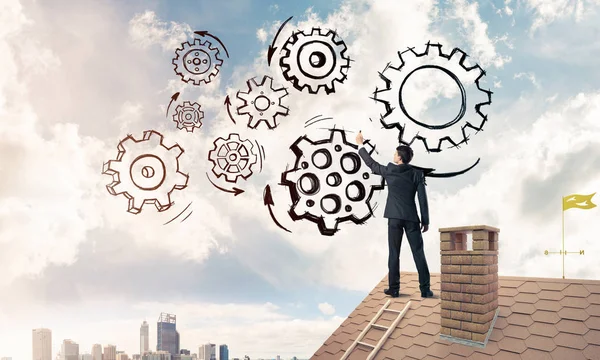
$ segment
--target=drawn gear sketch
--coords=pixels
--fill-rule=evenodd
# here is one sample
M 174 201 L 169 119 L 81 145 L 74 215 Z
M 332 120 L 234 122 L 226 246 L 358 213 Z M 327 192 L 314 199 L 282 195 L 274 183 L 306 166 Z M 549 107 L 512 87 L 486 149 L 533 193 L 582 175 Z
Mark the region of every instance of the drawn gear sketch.
M 284 78 L 292 83 L 297 90 L 302 91 L 307 87 L 310 94 L 317 94 L 321 88 L 328 94 L 335 93 L 335 82 L 343 83 L 347 77 L 347 72 L 350 67 L 350 58 L 345 54 L 347 50 L 346 44 L 338 37 L 335 31 L 329 29 L 324 35 L 319 28 L 313 28 L 309 35 L 300 30 L 293 33 L 282 47 L 283 54 L 279 62 Z
M 488 116 L 480 111 L 482 107 L 491 104 L 491 91 L 482 89 L 479 82 L 487 73 L 478 65 L 466 66 L 467 53 L 455 47 L 450 54 L 445 54 L 442 50 L 442 45 L 438 44 L 427 43 L 424 53 L 417 53 L 413 47 L 399 53 L 400 65 L 396 66 L 389 64 L 379 75 L 385 84 L 384 88 L 376 88 L 373 99 L 385 106 L 385 111 L 381 116 L 380 121 L 385 128 L 392 128 L 394 124 L 401 131 L 401 144 L 410 145 L 417 140 L 421 141 L 428 152 L 440 152 L 445 141 L 454 148 L 466 143 L 472 135 L 482 130 Z M 452 120 L 440 125 L 432 125 L 421 122 L 408 113 L 402 91 L 403 87 L 412 74 L 423 69 L 431 69 L 440 70 L 440 76 L 444 73 L 454 80 L 460 92 L 462 104 L 457 116 Z
M 192 103 L 188 101 L 184 101 L 182 105 L 178 105 L 176 108 L 176 112 L 173 116 L 173 121 L 177 123 L 177 128 L 181 130 L 184 129 L 189 132 L 193 132 L 195 128 L 199 128 L 203 125 L 201 121 L 204 117 L 204 113 L 201 109 L 201 105 L 196 102 Z
M 219 58 L 219 49 L 213 46 L 209 40 L 204 41 L 195 38 L 193 44 L 189 42 L 181 43 L 182 47 L 176 50 L 176 57 L 171 61 L 174 66 L 175 73 L 181 77 L 183 81 L 187 83 L 191 82 L 198 87 L 202 82 L 209 83 L 219 72 L 219 67 L 223 64 L 223 60 Z
M 282 104 L 283 100 L 288 94 L 287 90 L 283 87 L 273 88 L 273 78 L 269 76 L 264 76 L 259 84 L 254 77 L 247 81 L 248 92 L 238 91 L 236 97 L 245 103 L 237 108 L 237 115 L 247 115 L 249 119 L 247 124 L 249 128 L 254 129 L 262 122 L 266 123 L 269 129 L 275 129 L 277 126 L 277 117 L 282 116 L 287 116 L 290 109 Z
M 384 189 L 384 180 L 381 176 L 372 174 L 370 170 L 363 162 L 357 152 L 357 145 L 347 142 L 344 131 L 339 129 L 330 129 L 330 137 L 322 140 L 312 141 L 306 136 L 301 137 L 290 147 L 296 156 L 295 167 L 282 173 L 281 184 L 288 187 L 292 201 L 292 205 L 289 213 L 291 218 L 295 221 L 303 219 L 316 223 L 322 235 L 330 236 L 336 234 L 339 223 L 351 221 L 357 224 L 362 224 L 373 215 L 373 209 L 370 201 L 375 191 Z M 334 207 L 328 209 L 323 205 L 325 201 L 334 202 Z M 329 168 L 336 165 L 342 169 L 338 171 Z M 319 163 L 317 155 L 326 160 Z M 344 192 L 344 198 L 337 193 Z
M 114 196 L 122 194 L 129 200 L 128 207 L 128 213 L 139 214 L 145 204 L 154 204 L 159 212 L 165 211 L 171 207 L 172 203 L 170 199 L 171 193 L 175 190 L 181 190 L 187 187 L 188 176 L 179 170 L 179 158 L 185 151 L 177 144 L 167 148 L 163 143 L 163 135 L 155 131 L 145 131 L 141 140 L 137 140 L 130 135 L 120 141 L 117 147 L 118 153 L 116 160 L 111 160 L 104 164 L 103 174 L 113 176 L 113 181 L 106 186 L 109 193 Z
M 257 163 L 258 157 L 253 151 L 254 146 L 252 142 L 246 139 L 242 140 L 238 134 L 230 134 L 227 139 L 220 137 L 213 142 L 215 148 L 209 152 L 208 158 L 214 164 L 212 170 L 216 177 L 221 177 L 224 175 L 227 182 L 235 183 L 241 177 L 246 180 L 253 174 L 252 170 L 252 166 Z

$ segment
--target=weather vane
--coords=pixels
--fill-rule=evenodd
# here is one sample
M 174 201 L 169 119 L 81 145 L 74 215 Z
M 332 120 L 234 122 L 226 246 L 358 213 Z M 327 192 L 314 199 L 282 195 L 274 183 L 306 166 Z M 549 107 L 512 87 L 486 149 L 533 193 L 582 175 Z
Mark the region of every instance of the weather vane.
M 565 279 L 564 264 L 564 259 L 568 252 L 565 248 L 564 239 L 564 212 L 569 209 L 574 208 L 582 209 L 587 210 L 597 207 L 591 200 L 595 193 L 588 195 L 583 195 L 575 194 L 563 197 L 562 200 L 562 250 L 558 251 L 553 251 L 545 250 L 543 255 L 556 254 L 560 254 L 562 257 L 562 278 Z M 584 250 L 579 250 L 579 255 L 585 255 Z

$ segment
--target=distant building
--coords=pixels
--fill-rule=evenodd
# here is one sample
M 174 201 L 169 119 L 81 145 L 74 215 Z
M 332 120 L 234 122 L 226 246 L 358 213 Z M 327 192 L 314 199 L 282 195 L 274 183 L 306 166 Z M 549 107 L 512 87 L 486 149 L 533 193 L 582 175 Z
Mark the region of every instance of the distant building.
M 114 345 L 108 344 L 108 345 L 104 347 L 104 349 L 103 360 L 116 360 L 116 346 Z
M 93 356 L 90 354 L 81 354 L 80 356 L 80 360 L 93 360 Z
M 80 360 L 79 357 L 79 345 L 73 341 L 69 339 L 67 339 L 63 341 L 61 348 L 61 354 L 62 360 Z
M 144 320 L 140 328 L 140 354 L 143 355 L 144 353 L 149 351 L 149 324 Z
M 166 351 L 158 351 L 156 352 L 151 352 L 147 353 L 142 356 L 142 360 L 172 360 L 171 353 L 170 353 Z
M 51 330 L 43 328 L 38 329 L 32 329 L 32 348 L 33 360 L 52 360 L 52 335 Z
M 116 354 L 116 360 L 129 360 L 129 358 L 127 354 L 123 352 L 120 352 Z
M 185 355 L 190 355 L 190 350 L 184 349 L 180 349 L 180 354 Z
M 91 356 L 92 354 L 92 360 L 103 360 L 102 353 L 102 346 L 99 344 L 94 344 L 92 347 Z
M 166 351 L 173 355 L 179 354 L 179 334 L 176 329 L 176 316 L 172 314 L 161 313 L 157 322 L 157 352 Z
M 220 345 L 219 344 L 219 349 L 217 355 L 217 360 L 229 360 L 229 355 L 228 346 L 224 344 Z
M 132 354 L 132 360 L 140 360 L 142 359 L 142 355 L 138 354 L 134 354 L 133 356 Z
M 277 355 L 276 360 L 281 360 L 280 357 L 280 355 Z
M 12 360 L 12 357 L 3 357 L 1 358 L 0 359 L 1 360 Z
M 198 360 L 216 360 L 216 346 L 215 344 L 207 343 L 208 344 L 201 345 L 199 349 L 198 358 Z

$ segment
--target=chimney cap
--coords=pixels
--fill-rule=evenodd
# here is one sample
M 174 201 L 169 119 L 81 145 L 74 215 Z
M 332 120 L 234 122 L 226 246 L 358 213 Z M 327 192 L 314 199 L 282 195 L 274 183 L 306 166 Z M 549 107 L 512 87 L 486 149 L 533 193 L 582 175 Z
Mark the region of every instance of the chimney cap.
M 468 226 L 454 227 L 443 228 L 439 228 L 439 232 L 441 233 L 454 232 L 464 232 L 481 231 L 485 231 L 500 232 L 500 230 L 501 229 L 486 225 L 472 225 Z

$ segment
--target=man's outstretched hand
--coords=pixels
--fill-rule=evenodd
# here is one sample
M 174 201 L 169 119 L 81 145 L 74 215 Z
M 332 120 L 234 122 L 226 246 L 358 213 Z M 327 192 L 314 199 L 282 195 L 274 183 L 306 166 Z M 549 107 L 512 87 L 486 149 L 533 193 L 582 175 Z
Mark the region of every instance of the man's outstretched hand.
M 429 226 L 424 224 L 423 225 L 422 223 L 421 228 L 422 233 L 424 233 L 428 231 Z
M 361 131 L 360 130 L 356 137 L 356 140 L 357 144 L 362 145 L 364 141 L 364 139 Z

